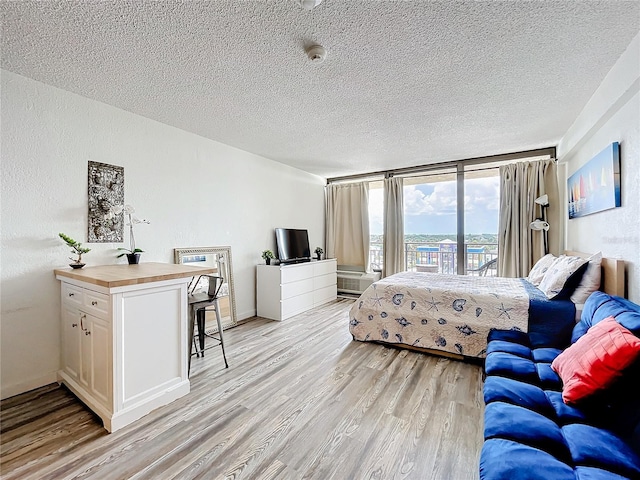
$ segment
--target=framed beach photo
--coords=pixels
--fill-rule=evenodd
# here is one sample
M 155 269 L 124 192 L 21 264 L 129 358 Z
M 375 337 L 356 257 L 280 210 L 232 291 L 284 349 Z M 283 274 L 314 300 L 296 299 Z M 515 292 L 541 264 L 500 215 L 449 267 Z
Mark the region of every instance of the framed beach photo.
M 568 207 L 569 219 L 580 217 L 621 206 L 621 196 L 620 187 L 621 183 L 620 168 L 620 147 L 618 142 L 613 142 L 568 178 L 567 190 L 568 194 Z

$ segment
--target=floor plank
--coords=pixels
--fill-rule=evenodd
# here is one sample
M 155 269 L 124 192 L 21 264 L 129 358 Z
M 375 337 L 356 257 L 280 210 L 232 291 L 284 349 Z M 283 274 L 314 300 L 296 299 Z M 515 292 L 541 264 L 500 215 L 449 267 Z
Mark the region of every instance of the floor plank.
M 0 471 L 4 480 L 23 479 L 398 479 L 478 479 L 478 457 L 482 442 L 483 402 L 481 392 L 482 372 L 479 366 L 432 355 L 353 341 L 348 331 L 348 312 L 353 300 L 342 299 L 280 323 L 257 318 L 224 332 L 230 368 L 225 370 L 219 349 L 208 350 L 204 358 L 192 358 L 191 393 L 112 434 L 107 434 L 98 419 L 66 389 L 55 384 L 0 402 Z

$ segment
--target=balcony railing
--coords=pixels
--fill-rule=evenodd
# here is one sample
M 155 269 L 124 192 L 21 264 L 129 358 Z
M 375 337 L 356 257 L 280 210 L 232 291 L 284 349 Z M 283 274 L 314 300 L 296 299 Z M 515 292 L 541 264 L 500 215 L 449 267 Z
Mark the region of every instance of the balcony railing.
M 405 271 L 419 271 L 437 273 L 458 274 L 456 244 L 426 243 L 405 243 Z M 497 243 L 474 244 L 465 244 L 466 269 L 466 275 L 497 276 L 497 261 L 491 262 L 497 258 Z M 370 261 L 372 265 L 382 266 L 383 262 L 382 244 L 373 242 L 370 246 Z

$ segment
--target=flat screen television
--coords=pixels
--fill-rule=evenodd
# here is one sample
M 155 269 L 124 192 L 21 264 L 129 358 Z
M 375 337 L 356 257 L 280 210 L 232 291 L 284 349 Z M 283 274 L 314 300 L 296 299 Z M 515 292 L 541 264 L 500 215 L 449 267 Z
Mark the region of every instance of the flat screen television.
M 281 263 L 292 263 L 307 262 L 311 260 L 311 255 L 307 229 L 302 229 L 276 228 L 275 230 L 278 253 L 278 257 Z

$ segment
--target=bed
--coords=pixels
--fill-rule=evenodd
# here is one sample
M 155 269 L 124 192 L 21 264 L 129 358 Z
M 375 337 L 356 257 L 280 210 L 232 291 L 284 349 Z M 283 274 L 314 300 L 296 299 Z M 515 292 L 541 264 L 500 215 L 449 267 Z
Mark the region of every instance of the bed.
M 465 276 L 415 272 L 402 272 L 377 281 L 365 290 L 350 309 L 349 328 L 354 340 L 381 343 L 463 359 L 482 359 L 486 354 L 486 339 L 491 329 L 519 330 L 528 333 L 538 345 L 556 346 L 548 343 L 551 337 L 558 343 L 569 339 L 576 320 L 576 305 L 569 298 L 549 300 L 543 291 L 525 278 L 513 278 Z M 601 288 L 613 295 L 623 295 L 624 261 L 602 258 Z M 571 256 L 590 257 L 577 252 L 565 252 Z

